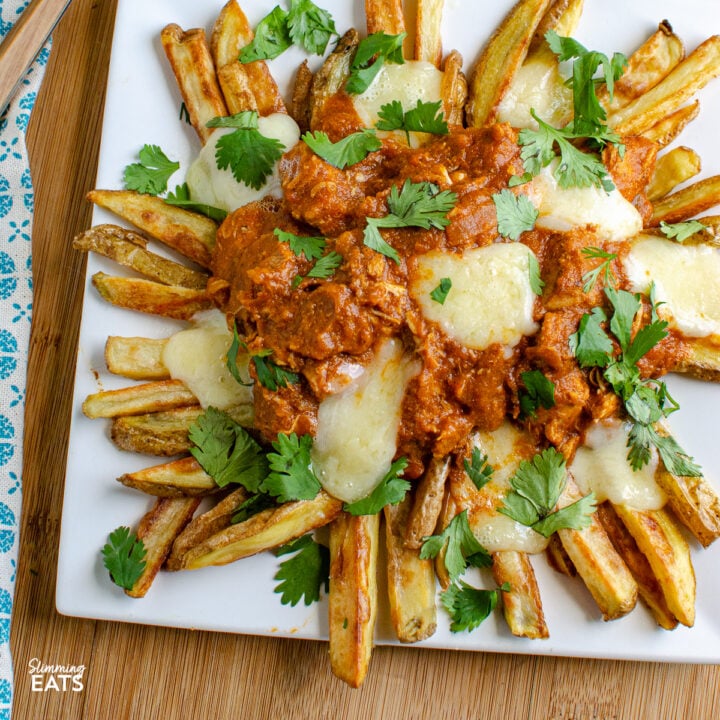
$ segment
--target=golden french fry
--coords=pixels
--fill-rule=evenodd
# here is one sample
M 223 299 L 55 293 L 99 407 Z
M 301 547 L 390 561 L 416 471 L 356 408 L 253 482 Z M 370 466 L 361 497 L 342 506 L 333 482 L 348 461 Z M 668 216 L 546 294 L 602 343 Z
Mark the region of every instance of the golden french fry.
M 91 418 L 111 418 L 150 412 L 155 412 L 197 404 L 197 399 L 180 380 L 165 380 L 136 385 L 116 390 L 103 391 L 89 395 L 83 403 L 82 408 L 85 415 Z
M 151 510 L 141 519 L 137 531 L 137 538 L 143 541 L 146 550 L 145 561 L 145 567 L 142 574 L 131 589 L 125 591 L 127 595 L 137 598 L 144 597 L 147 592 L 170 551 L 172 544 L 176 537 L 190 520 L 200 502 L 199 498 L 178 497 L 180 498 L 159 498 Z
M 313 500 L 289 502 L 275 508 L 262 511 L 245 521 L 231 526 L 211 536 L 187 552 L 183 559 L 182 567 L 186 569 L 195 569 L 211 565 L 222 565 L 287 543 L 315 529 L 326 525 L 334 520 L 341 511 L 342 503 L 321 490 Z
M 161 31 L 161 42 L 174 74 L 192 125 L 204 145 L 214 130 L 206 126 L 213 118 L 228 115 L 227 110 L 221 90 L 218 83 L 212 58 L 204 30 L 197 28 L 185 31 L 176 24 L 169 24 Z
M 462 70 L 463 59 L 459 51 L 453 50 L 447 56 L 443 65 L 443 76 L 441 82 L 441 95 L 445 120 L 450 125 L 462 125 L 464 118 L 464 109 L 467 98 L 467 79 Z
M 467 122 L 470 126 L 481 127 L 494 121 L 498 106 L 504 94 L 511 84 L 515 74 L 524 61 L 537 26 L 548 8 L 550 0 L 519 0 L 489 40 L 470 76 L 468 101 L 466 107 Z
M 430 62 L 439 68 L 442 61 L 442 49 L 441 26 L 444 0 L 418 0 L 417 7 L 415 44 L 414 55 L 415 60 Z
M 134 337 L 109 336 L 106 342 L 104 355 L 107 368 L 111 373 L 136 380 L 162 380 L 170 378 L 169 373 L 162 360 L 163 350 L 167 342 L 166 338 L 157 339 Z
M 409 548 L 404 543 L 411 499 L 407 496 L 404 501 L 396 505 L 388 505 L 384 508 L 385 522 L 385 542 L 387 554 L 388 591 L 391 619 L 398 641 L 406 643 L 417 642 L 431 636 L 436 630 L 436 619 L 435 576 L 432 561 L 428 559 L 421 559 L 418 550 Z
M 720 174 L 699 181 L 683 188 L 663 198 L 654 205 L 653 212 L 649 225 L 656 226 L 663 221 L 670 224 L 687 220 L 703 212 L 720 204 Z
M 102 272 L 97 272 L 92 277 L 92 282 L 99 293 L 107 302 L 117 306 L 142 312 L 180 320 L 190 320 L 199 312 L 213 308 L 214 304 L 205 290 L 197 290 L 174 286 L 170 286 L 142 279 L 108 275 Z
M 223 7 L 214 22 L 210 36 L 210 49 L 216 68 L 220 69 L 224 66 L 237 60 L 241 49 L 253 41 L 254 34 L 247 18 L 237 0 L 230 0 Z
M 504 617 L 513 635 L 533 639 L 550 637 L 545 620 L 539 591 L 534 571 L 527 553 L 512 551 L 499 551 L 492 554 L 492 570 L 495 581 L 500 586 L 507 582 L 511 590 L 502 593 Z
M 562 37 L 568 37 L 572 35 L 578 24 L 583 11 L 584 0 L 554 0 L 545 13 L 538 24 L 529 47 L 528 58 L 533 57 L 536 53 L 549 51 L 545 37 L 547 31 L 552 30 Z
M 622 108 L 608 114 L 608 125 L 621 135 L 641 134 L 671 113 L 681 107 L 699 90 L 720 73 L 720 36 L 713 36 L 704 42 L 673 69 L 665 78 L 652 88 Z
M 187 452 L 191 446 L 188 436 L 188 429 L 204 411 L 196 404 L 166 411 L 124 416 L 113 419 L 110 432 L 111 441 L 120 449 L 137 453 L 168 457 Z
M 189 497 L 204 496 L 217 491 L 218 486 L 213 479 L 201 467 L 194 457 L 186 457 L 180 459 L 154 466 L 130 473 L 126 473 L 119 477 L 118 481 L 124 485 L 158 497 Z
M 699 155 L 691 149 L 683 146 L 679 146 L 658 157 L 653 177 L 647 191 L 647 195 L 651 202 L 655 202 L 666 196 L 678 185 L 698 174 L 701 169 L 701 163 Z
M 443 458 L 433 458 L 428 465 L 425 473 L 417 485 L 414 493 L 414 497 L 407 524 L 405 540 L 406 547 L 418 549 L 422 546 L 424 538 L 434 533 L 442 510 L 446 481 L 450 470 L 451 456 Z
M 123 190 L 96 190 L 89 191 L 87 199 L 91 202 L 112 212 L 170 248 L 203 267 L 209 267 L 217 229 L 217 224 L 206 216 L 167 204 L 162 198 Z
M 73 248 L 87 252 L 91 251 L 109 258 L 124 266 L 132 269 L 149 279 L 168 285 L 175 285 L 195 289 L 203 289 L 207 286 L 208 275 L 146 250 L 147 240 L 134 232 L 115 225 L 103 224 L 94 227 L 76 236 L 73 241 Z
M 553 534 L 550 538 L 545 552 L 548 563 L 554 570 L 569 577 L 577 577 L 577 571 L 564 548 L 558 534 Z
M 397 35 L 405 31 L 405 23 L 403 11 L 402 0 L 365 0 L 365 6 L 367 33 L 370 34 L 381 32 L 391 35 Z
M 218 77 L 228 109 L 230 114 L 236 114 L 247 111 L 258 111 L 258 105 L 245 66 L 238 61 L 221 66 L 218 72 Z
M 685 127 L 698 116 L 700 107 L 698 99 L 672 112 L 641 133 L 642 136 L 657 143 L 660 148 L 665 147 L 675 140 Z
M 674 372 L 684 373 L 705 381 L 720 382 L 720 345 L 717 340 L 713 343 L 712 338 L 694 338 L 685 344 L 688 351 L 677 366 L 673 368 Z
M 352 687 L 359 687 L 366 676 L 372 651 L 377 608 L 377 583 L 376 576 L 379 535 L 379 515 L 353 516 L 343 512 L 330 524 L 330 582 L 328 600 L 329 622 L 329 650 L 331 669 L 334 674 Z

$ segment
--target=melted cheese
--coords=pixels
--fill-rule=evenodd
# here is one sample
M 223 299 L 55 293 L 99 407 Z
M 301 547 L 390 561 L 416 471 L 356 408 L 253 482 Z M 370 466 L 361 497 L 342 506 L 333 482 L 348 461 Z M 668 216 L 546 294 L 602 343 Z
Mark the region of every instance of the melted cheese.
M 546 167 L 533 179 L 530 192 L 533 203 L 539 210 L 536 226 L 554 230 L 567 231 L 573 228 L 591 225 L 596 227 L 599 237 L 610 242 L 615 242 L 637 235 L 642 229 L 642 218 L 634 206 L 615 188 L 609 193 L 595 186 L 580 188 L 576 187 L 561 188 L 553 174 L 557 160 Z
M 572 90 L 564 82 L 558 71 L 557 62 L 549 64 L 541 59 L 525 62 L 515 75 L 509 89 L 504 96 L 498 108 L 498 120 L 519 128 L 537 128 L 538 124 L 530 113 L 531 108 L 544 121 L 555 127 L 562 127 L 572 117 Z
M 709 245 L 683 245 L 676 242 L 654 237 L 644 237 L 633 244 L 632 248 L 623 264 L 633 291 L 646 293 L 652 280 L 655 285 L 655 298 L 662 303 L 657 312 L 686 336 L 701 337 L 720 334 L 720 249 Z
M 228 330 L 224 314 L 215 310 L 197 315 L 194 327 L 176 333 L 169 338 L 163 350 L 162 359 L 172 378 L 183 381 L 196 397 L 203 408 L 212 406 L 222 410 L 252 402 L 252 389 L 237 382 L 232 376 L 227 368 L 226 359 L 232 340 L 232 333 Z M 241 373 L 247 377 L 247 358 L 243 361 L 238 357 L 238 365 Z
M 640 510 L 658 509 L 666 503 L 666 496 L 655 481 L 655 475 L 658 464 L 657 454 L 653 452 L 651 461 L 637 472 L 633 470 L 627 459 L 627 430 L 624 424 L 617 420 L 597 422 L 586 435 L 585 444 L 578 449 L 569 470 L 584 494 L 594 492 L 599 503 L 606 500 Z
M 410 291 L 426 317 L 440 325 L 446 333 L 468 348 L 483 349 L 495 342 L 514 348 L 523 336 L 533 334 L 538 329 L 532 317 L 535 297 L 530 284 L 529 257 L 533 252 L 521 243 L 497 243 L 486 247 L 467 250 L 461 255 L 438 251 L 427 253 L 418 259 L 417 269 L 411 282 Z M 451 278 L 452 286 L 443 304 L 434 301 L 430 295 L 443 278 Z
M 361 376 L 341 392 L 327 397 L 319 404 L 317 429 L 312 450 L 312 461 L 315 472 L 326 491 L 345 502 L 352 502 L 366 496 L 377 486 L 389 469 L 396 451 L 396 439 L 401 417 L 401 405 L 408 382 L 419 370 L 419 364 L 405 355 L 400 341 L 392 338 L 383 344 L 372 362 Z
M 217 141 L 224 135 L 233 132 L 233 128 L 219 128 L 213 133 L 188 170 L 186 179 L 193 201 L 210 205 L 230 212 L 237 208 L 270 195 L 280 198 L 282 194 L 277 164 L 261 188 L 255 189 L 235 180 L 230 169 L 219 170 L 215 157 Z M 300 134 L 298 126 L 288 114 L 276 113 L 258 119 L 258 130 L 263 136 L 279 140 L 287 150 L 298 142 Z

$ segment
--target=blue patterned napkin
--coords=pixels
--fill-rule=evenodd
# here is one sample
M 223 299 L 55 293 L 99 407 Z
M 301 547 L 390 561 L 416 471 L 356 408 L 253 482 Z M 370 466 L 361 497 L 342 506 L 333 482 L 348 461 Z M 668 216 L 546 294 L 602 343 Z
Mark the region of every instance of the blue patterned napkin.
M 49 44 L 41 52 L 30 69 L 5 114 L 0 117 L 0 720 L 10 719 L 12 701 L 13 673 L 9 642 L 11 613 L 16 572 L 20 523 L 24 402 L 27 360 L 32 304 L 31 237 L 34 195 L 25 144 L 25 134 L 49 52 Z M 0 0 L 0 37 L 4 37 L 28 4 L 27 0 Z

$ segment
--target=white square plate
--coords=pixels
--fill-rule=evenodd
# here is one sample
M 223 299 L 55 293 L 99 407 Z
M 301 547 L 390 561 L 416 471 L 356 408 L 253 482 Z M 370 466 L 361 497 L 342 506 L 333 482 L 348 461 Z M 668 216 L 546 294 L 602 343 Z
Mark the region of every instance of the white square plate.
M 110 441 L 106 422 L 86 419 L 80 407 L 87 394 L 128 384 L 106 372 L 102 354 L 107 334 L 165 337 L 180 325 L 113 307 L 100 299 L 88 280 L 98 270 L 118 274 L 117 265 L 90 255 L 79 347 L 63 511 L 56 602 L 60 613 L 82 617 L 240 633 L 323 639 L 327 637 L 326 604 L 283 606 L 273 590 L 278 561 L 270 552 L 227 566 L 180 573 L 161 572 L 145 599 L 131 599 L 109 581 L 99 553 L 110 531 L 120 525 L 134 525 L 150 505 L 148 498 L 115 482 L 118 475 L 154 464 L 158 460 L 118 451 Z M 498 612 L 472 633 L 451 634 L 444 610 L 439 610 L 439 631 L 421 646 L 520 653 L 691 662 L 720 662 L 720 616 L 716 610 L 720 592 L 720 547 L 703 550 L 692 542 L 698 585 L 696 626 L 668 632 L 659 629 L 641 606 L 622 620 L 604 623 L 580 580 L 572 581 L 550 570 L 541 555 L 534 560 L 551 638 L 533 642 L 511 636 Z M 158 38 L 163 25 L 174 21 L 184 28 L 210 27 L 224 0 L 119 0 L 110 71 L 97 188 L 122 188 L 122 172 L 144 143 L 158 144 L 185 169 L 199 145 L 189 126 L 179 120 L 180 99 Z M 629 54 L 667 17 L 689 50 L 720 28 L 716 3 L 709 0 L 634 0 L 586 0 L 586 10 L 574 36 L 588 48 Z M 715 421 L 720 405 L 720 387 L 681 378 L 671 378 L 671 389 L 683 409 L 671 418 L 676 436 L 714 481 L 720 479 L 720 448 Z M 467 70 L 478 56 L 483 44 L 512 4 L 511 0 L 445 0 L 444 48 L 461 50 Z M 705 176 L 720 172 L 717 124 L 720 117 L 720 80 L 701 93 L 701 116 L 682 135 L 681 142 L 702 153 Z M 364 3 L 354 0 L 318 0 L 321 6 L 331 7 L 339 32 L 353 26 L 364 30 Z M 270 65 L 283 89 L 304 55 L 292 49 Z M 276 4 L 275 0 L 249 0 L 243 4 L 253 26 Z M 383 607 L 376 636 L 379 643 L 395 642 Z M 117 221 L 98 209 L 94 223 Z

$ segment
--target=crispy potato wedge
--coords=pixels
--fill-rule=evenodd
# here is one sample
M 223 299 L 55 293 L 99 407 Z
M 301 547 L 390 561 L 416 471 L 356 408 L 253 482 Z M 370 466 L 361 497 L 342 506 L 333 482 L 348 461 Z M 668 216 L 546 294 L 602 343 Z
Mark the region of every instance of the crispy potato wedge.
M 189 427 L 204 411 L 196 404 L 166 411 L 116 417 L 111 424 L 110 436 L 114 444 L 120 449 L 132 452 L 163 457 L 171 457 L 188 451 L 191 445 L 188 436 Z
M 397 35 L 405 31 L 405 23 L 402 0 L 365 0 L 365 6 L 367 33 L 371 34 L 379 32 L 383 32 L 390 35 Z
M 445 59 L 443 66 L 443 76 L 441 82 L 441 93 L 443 110 L 446 122 L 450 125 L 462 125 L 464 118 L 464 109 L 467 98 L 467 78 L 462 70 L 463 58 L 458 51 L 452 50 Z
M 673 370 L 675 372 L 684 373 L 705 381 L 720 382 L 720 346 L 717 341 L 713 342 L 711 338 L 695 338 L 687 344 L 688 353 Z
M 131 589 L 126 590 L 126 594 L 135 598 L 144 597 L 164 562 L 176 537 L 191 519 L 200 502 L 199 498 L 178 497 L 180 498 L 159 498 L 151 510 L 141 519 L 137 531 L 137 538 L 143 541 L 146 550 L 144 571 Z
M 566 551 L 558 535 L 554 533 L 550 538 L 545 554 L 549 565 L 556 571 L 568 577 L 577 577 L 577 571 Z
M 388 505 L 384 508 L 385 524 L 385 542 L 387 557 L 388 591 L 391 619 L 398 641 L 405 643 L 411 643 L 426 639 L 435 633 L 437 612 L 435 594 L 436 584 L 432 561 L 428 559 L 421 559 L 418 550 L 406 546 L 404 541 L 410 512 L 411 499 L 407 496 L 404 501 L 396 505 Z
M 199 312 L 213 308 L 214 304 L 205 290 L 197 290 L 174 286 L 170 286 L 148 280 L 121 276 L 110 276 L 103 272 L 97 272 L 92 277 L 93 284 L 103 299 L 116 306 L 174 319 L 189 321 Z
M 123 190 L 96 190 L 89 191 L 87 199 L 91 202 L 112 212 L 135 226 L 150 236 L 205 268 L 209 267 L 217 229 L 217 224 L 206 216 L 167 204 L 162 198 Z
M 572 36 L 582 16 L 584 0 L 554 0 L 540 20 L 533 35 L 528 52 L 528 58 L 539 52 L 550 50 L 544 37 L 549 30 L 553 30 L 559 35 L 565 37 Z
M 162 354 L 168 338 L 152 338 L 109 336 L 105 345 L 104 357 L 108 371 L 114 374 L 137 380 L 160 380 L 169 379 L 170 375 L 162 360 Z
M 258 106 L 251 82 L 245 66 L 238 61 L 221 66 L 217 73 L 226 103 L 230 114 L 236 114 L 246 111 L 258 111 Z
M 310 129 L 311 107 L 311 91 L 313 80 L 313 73 L 310 69 L 308 61 L 304 60 L 300 65 L 297 70 L 293 86 L 291 100 L 289 105 L 288 112 L 298 125 L 302 135 Z
M 287 543 L 315 529 L 326 525 L 334 520 L 341 511 L 342 503 L 321 490 L 313 500 L 290 502 L 273 509 L 263 511 L 242 522 L 231 526 L 211 536 L 187 552 L 183 559 L 182 567 L 186 569 L 195 569 L 211 565 L 222 565 Z
M 715 206 L 720 204 L 720 174 L 699 181 L 683 188 L 663 198 L 654 204 L 653 213 L 649 224 L 655 226 L 663 221 L 670 224 L 687 220 Z
M 254 33 L 245 14 L 237 0 L 230 0 L 222 8 L 213 25 L 210 36 L 210 47 L 215 66 L 218 69 L 237 60 L 240 50 L 253 41 Z
M 414 47 L 414 60 L 429 62 L 440 68 L 442 61 L 442 47 L 441 28 L 444 0 L 417 0 L 416 33 Z
M 537 26 L 548 8 L 550 0 L 519 0 L 491 37 L 484 49 L 470 76 L 468 100 L 466 106 L 467 121 L 470 126 L 481 127 L 494 121 L 499 103 L 512 82 L 514 76 L 524 61 Z
M 329 654 L 332 673 L 352 687 L 359 687 L 366 676 L 372 651 L 377 608 L 377 564 L 380 515 L 352 516 L 343 512 L 330 524 L 330 582 L 328 600 L 329 624 Z
M 502 593 L 504 616 L 510 630 L 514 636 L 536 639 L 549 637 L 549 631 L 545 620 L 538 586 L 533 568 L 527 553 L 512 551 L 500 551 L 492 554 L 492 570 L 495 581 L 500 586 L 507 581 L 511 590 Z
M 87 252 L 91 251 L 109 258 L 137 272 L 147 278 L 168 285 L 172 285 L 201 290 L 207 286 L 208 275 L 146 250 L 147 240 L 133 231 L 112 224 L 102 224 L 94 227 L 76 236 L 73 241 L 73 248 Z
M 662 81 L 627 105 L 608 114 L 608 125 L 622 135 L 641 134 L 671 113 L 681 107 L 712 79 L 720 74 L 720 36 L 713 36 L 704 42 L 673 69 Z
M 119 482 L 124 485 L 158 497 L 198 497 L 207 495 L 218 491 L 218 486 L 215 482 L 201 467 L 194 457 L 186 457 L 180 459 L 143 469 L 139 471 L 124 474 L 118 478 Z
M 161 33 L 161 42 L 174 74 L 192 125 L 203 145 L 214 131 L 206 125 L 211 119 L 228 114 L 223 95 L 218 83 L 210 50 L 204 30 L 197 28 L 185 31 L 174 23 L 166 26 Z
M 111 418 L 142 413 L 157 412 L 174 408 L 185 407 L 197 404 L 197 400 L 184 383 L 178 380 L 164 380 L 135 385 L 115 390 L 102 391 L 89 395 L 83 403 L 82 408 L 85 415 L 91 418 Z
M 700 107 L 698 99 L 691 103 L 682 107 L 672 112 L 640 134 L 644 137 L 657 143 L 660 149 L 665 147 L 675 140 L 686 126 L 698 116 Z
M 414 492 L 412 504 L 406 524 L 405 547 L 418 549 L 422 546 L 424 538 L 433 534 L 437 525 L 442 509 L 446 483 L 450 469 L 451 457 L 433 458 L 430 462 L 423 477 L 418 483 Z
M 651 202 L 656 202 L 672 191 L 675 187 L 698 174 L 701 169 L 701 161 L 699 155 L 691 149 L 683 146 L 679 146 L 658 157 L 656 163 L 654 174 L 647 191 L 647 195 Z

